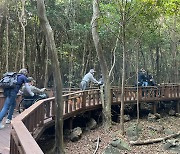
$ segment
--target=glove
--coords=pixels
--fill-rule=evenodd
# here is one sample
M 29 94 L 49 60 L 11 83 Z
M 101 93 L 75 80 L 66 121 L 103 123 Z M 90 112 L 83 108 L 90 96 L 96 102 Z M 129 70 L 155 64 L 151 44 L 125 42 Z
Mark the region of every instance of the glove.
M 29 94 L 33 97 L 35 94 L 32 92 Z
M 102 85 L 104 84 L 100 81 L 99 80 L 98 85 Z
M 41 92 L 43 92 L 47 89 L 45 88 L 43 88 L 42 87 Z

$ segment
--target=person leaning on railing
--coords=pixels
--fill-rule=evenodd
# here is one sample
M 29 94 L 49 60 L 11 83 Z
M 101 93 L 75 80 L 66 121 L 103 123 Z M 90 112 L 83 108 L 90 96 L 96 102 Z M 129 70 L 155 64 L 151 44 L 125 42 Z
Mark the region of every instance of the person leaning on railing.
M 97 81 L 94 77 L 94 73 L 95 73 L 94 69 L 90 69 L 90 70 L 83 78 L 80 84 L 80 86 L 81 90 L 85 90 L 88 89 L 89 82 L 93 82 L 94 83 L 99 84 L 101 83 Z
M 25 85 L 25 89 L 26 88 L 28 93 L 32 96 L 34 96 L 34 94 L 31 90 L 29 86 L 27 77 L 26 76 L 28 73 L 27 69 L 24 69 L 24 68 L 19 71 L 19 74 L 17 78 L 17 82 L 15 87 L 10 89 L 6 89 L 4 92 L 5 97 L 6 97 L 3 108 L 2 109 L 0 112 L 0 129 L 3 129 L 5 127 L 2 123 L 3 118 L 4 118 L 8 111 L 8 115 L 6 120 L 6 124 L 10 124 L 12 119 L 12 117 L 16 104 L 16 98 L 19 91 L 23 84 Z

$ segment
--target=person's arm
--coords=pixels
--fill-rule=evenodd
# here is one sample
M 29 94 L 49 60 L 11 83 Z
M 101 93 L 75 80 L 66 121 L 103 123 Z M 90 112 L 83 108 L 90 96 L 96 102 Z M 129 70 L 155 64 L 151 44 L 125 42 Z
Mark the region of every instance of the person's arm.
M 34 86 L 32 86 L 31 88 L 32 89 L 30 90 L 36 94 L 40 94 L 42 93 L 47 89 L 45 88 L 40 89 Z
M 34 93 L 32 92 L 30 87 L 28 83 L 25 83 L 25 87 L 28 93 L 32 96 L 34 96 Z
M 92 74 L 91 73 L 90 80 L 93 82 L 99 84 L 101 82 L 99 82 L 94 78 Z

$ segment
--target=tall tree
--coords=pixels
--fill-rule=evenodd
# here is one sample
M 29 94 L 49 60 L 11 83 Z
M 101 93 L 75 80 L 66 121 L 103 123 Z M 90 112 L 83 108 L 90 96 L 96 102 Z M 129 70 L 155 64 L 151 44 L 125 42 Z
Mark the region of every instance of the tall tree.
M 122 134 L 124 134 L 124 101 L 125 85 L 125 69 L 126 53 L 126 31 L 125 33 L 126 29 L 126 20 L 125 13 L 126 7 L 125 9 L 127 1 L 126 2 L 123 0 L 121 1 L 122 5 L 121 3 L 122 8 L 121 11 L 122 15 L 121 19 L 122 17 L 121 21 L 122 25 L 121 27 L 122 31 L 121 29 L 122 35 L 121 34 L 122 40 L 122 44 L 123 58 L 123 62 L 122 75 L 121 90 L 121 102 L 120 117 L 120 123 Z
M 6 71 L 9 71 L 9 11 L 8 4 L 6 1 L 6 9 L 7 7 L 6 12 Z
M 52 29 L 47 18 L 46 13 L 45 7 L 44 0 L 37 0 L 37 6 L 38 14 L 42 28 L 42 29 L 44 32 L 46 37 L 49 54 L 50 52 L 52 56 L 52 62 L 54 73 L 54 85 L 55 89 L 56 107 L 55 128 L 55 145 L 53 151 L 53 153 L 59 154 L 63 154 L 64 153 L 63 138 L 63 114 L 64 104 L 62 98 L 62 85 L 61 76 L 60 67 L 57 54 L 56 47 L 54 39 L 54 34 Z
M 26 31 L 25 26 L 26 28 L 27 22 L 25 14 L 25 0 L 22 0 L 22 9 L 21 14 L 19 19 L 22 29 L 23 33 L 21 34 L 23 34 L 22 41 L 23 45 L 22 43 L 22 67 L 25 68 L 25 45 Z
M 103 112 L 104 120 L 105 129 L 108 130 L 110 128 L 111 124 L 111 102 L 110 79 L 108 72 L 108 69 L 107 64 L 105 59 L 103 50 L 101 45 L 99 36 L 98 31 L 98 27 L 99 9 L 99 0 L 93 0 L 93 14 L 91 23 L 92 25 L 92 33 L 93 39 L 97 54 L 99 59 L 100 65 L 101 68 L 104 81 L 104 82 L 105 100 L 103 108 Z

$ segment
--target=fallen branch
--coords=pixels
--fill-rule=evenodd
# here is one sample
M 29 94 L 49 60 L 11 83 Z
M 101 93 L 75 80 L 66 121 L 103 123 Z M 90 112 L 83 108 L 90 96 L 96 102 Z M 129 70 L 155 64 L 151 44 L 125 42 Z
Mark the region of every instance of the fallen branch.
M 100 137 L 98 136 L 96 148 L 93 154 L 96 154 L 97 151 L 99 146 Z
M 178 133 L 169 135 L 163 138 L 152 139 L 141 141 L 130 141 L 130 144 L 133 145 L 142 145 L 155 143 L 160 142 L 164 140 L 166 140 L 170 138 L 176 137 L 180 135 L 180 130 Z

